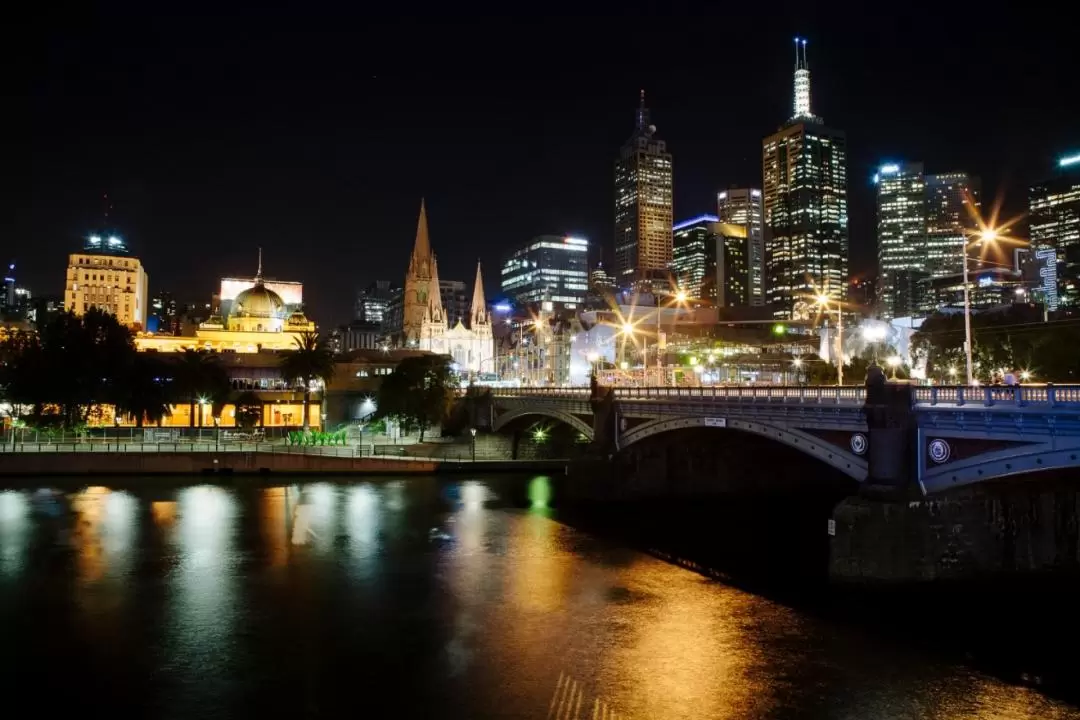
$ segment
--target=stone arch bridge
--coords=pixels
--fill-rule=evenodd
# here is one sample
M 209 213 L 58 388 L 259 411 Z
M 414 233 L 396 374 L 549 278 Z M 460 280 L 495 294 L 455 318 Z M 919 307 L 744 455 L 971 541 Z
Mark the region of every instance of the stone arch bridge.
M 917 387 L 891 383 L 874 403 L 868 403 L 865 387 L 605 387 L 594 393 L 587 388 L 493 388 L 492 429 L 498 431 L 520 417 L 539 416 L 563 422 L 584 434 L 600 452 L 613 453 L 656 434 L 694 427 L 708 427 L 759 434 L 812 456 L 865 485 L 899 489 L 916 485 L 923 496 L 996 478 L 1041 470 L 1080 467 L 1080 386 L 958 387 Z

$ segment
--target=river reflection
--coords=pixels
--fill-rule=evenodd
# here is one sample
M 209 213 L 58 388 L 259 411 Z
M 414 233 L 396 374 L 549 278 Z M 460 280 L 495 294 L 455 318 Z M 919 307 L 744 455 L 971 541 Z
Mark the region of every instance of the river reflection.
M 381 482 L 289 484 L 272 487 L 193 486 L 172 490 L 85 488 L 79 491 L 0 491 L 0 621 L 14 641 L 0 643 L 4 676 L 48 677 L 61 692 L 50 703 L 107 707 L 118 715 L 167 717 L 368 715 L 377 717 L 664 718 L 1068 718 L 1079 714 L 1065 704 L 879 639 L 855 628 L 833 624 L 577 531 L 550 519 L 548 478 L 514 479 L 419 478 Z

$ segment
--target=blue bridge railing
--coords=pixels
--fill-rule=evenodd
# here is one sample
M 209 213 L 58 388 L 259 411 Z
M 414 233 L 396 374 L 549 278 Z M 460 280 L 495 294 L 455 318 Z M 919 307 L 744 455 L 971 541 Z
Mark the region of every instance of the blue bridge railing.
M 633 400 L 713 398 L 757 402 L 807 403 L 852 405 L 865 403 L 865 388 L 861 386 L 704 386 L 700 387 L 614 387 L 615 398 Z M 913 388 L 914 404 L 921 406 L 978 406 L 983 407 L 1006 406 L 1020 407 L 1029 406 L 1080 406 L 1080 385 L 1026 385 L 1022 386 L 917 386 Z M 493 395 L 500 397 L 542 397 L 583 399 L 589 397 L 590 389 L 586 387 L 492 388 Z

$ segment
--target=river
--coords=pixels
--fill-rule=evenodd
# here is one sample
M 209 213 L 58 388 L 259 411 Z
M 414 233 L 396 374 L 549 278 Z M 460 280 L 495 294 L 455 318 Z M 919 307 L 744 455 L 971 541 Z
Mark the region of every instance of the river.
M 853 624 L 835 622 L 719 582 L 552 520 L 550 481 L 544 478 L 418 478 L 283 485 L 162 486 L 158 480 L 63 490 L 0 490 L 0 668 L 41 712 L 53 708 L 105 708 L 118 717 L 294 717 L 571 718 L 828 718 L 843 719 L 1076 718 L 1080 710 L 1032 689 L 1015 686 Z

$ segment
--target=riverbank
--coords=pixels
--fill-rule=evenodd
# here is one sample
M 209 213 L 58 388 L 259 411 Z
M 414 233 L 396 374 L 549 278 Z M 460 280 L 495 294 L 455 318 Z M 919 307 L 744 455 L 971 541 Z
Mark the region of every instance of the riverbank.
M 13 479 L 58 476 L 207 476 L 288 474 L 293 475 L 429 475 L 434 474 L 527 472 L 564 473 L 566 462 L 559 460 L 486 460 L 468 461 L 413 457 L 406 458 L 375 456 L 357 457 L 316 453 L 288 452 L 201 452 L 6 453 L 0 456 L 0 485 L 10 486 Z

